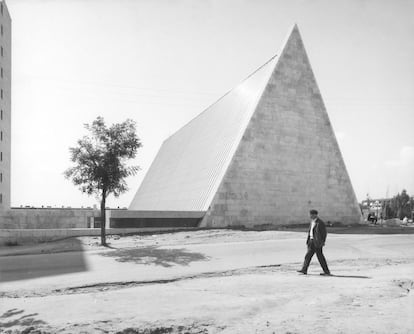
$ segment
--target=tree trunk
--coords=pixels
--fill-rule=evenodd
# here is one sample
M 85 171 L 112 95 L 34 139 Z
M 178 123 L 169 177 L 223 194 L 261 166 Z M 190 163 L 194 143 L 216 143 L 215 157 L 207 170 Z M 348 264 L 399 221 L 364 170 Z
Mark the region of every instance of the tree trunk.
M 107 246 L 106 239 L 106 229 L 105 231 L 106 217 L 105 207 L 106 201 L 106 191 L 104 190 L 102 191 L 101 206 L 101 245 L 103 246 Z

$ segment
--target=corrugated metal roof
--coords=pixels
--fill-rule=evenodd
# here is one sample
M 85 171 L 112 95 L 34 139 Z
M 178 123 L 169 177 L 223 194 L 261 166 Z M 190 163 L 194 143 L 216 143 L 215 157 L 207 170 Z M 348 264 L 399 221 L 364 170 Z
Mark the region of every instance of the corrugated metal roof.
M 133 210 L 205 211 L 206 211 L 236 149 L 276 64 L 277 60 L 276 55 L 257 70 L 236 87 L 225 95 L 165 141 L 147 173 L 129 208 Z

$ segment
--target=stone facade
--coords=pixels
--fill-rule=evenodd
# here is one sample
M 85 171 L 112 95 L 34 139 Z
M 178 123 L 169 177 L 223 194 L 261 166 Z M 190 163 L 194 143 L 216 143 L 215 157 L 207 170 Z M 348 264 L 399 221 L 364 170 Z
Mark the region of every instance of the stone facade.
M 11 187 L 11 129 L 11 19 L 5 2 L 0 0 L 0 85 L 0 168 L 0 211 L 10 209 Z
M 48 209 L 38 208 L 20 208 L 18 209 L 13 209 L 0 211 L 0 229 L 59 229 L 82 228 L 87 228 L 89 224 L 93 222 L 93 217 L 100 217 L 100 211 L 91 209 L 73 209 L 69 208 L 61 209 L 46 208 Z
M 307 56 L 297 27 L 295 26 L 283 50 L 255 111 L 203 221 L 201 226 L 216 227 L 242 225 L 250 227 L 262 225 L 280 225 L 297 224 L 307 222 L 308 211 L 313 208 L 318 210 L 323 220 L 348 224 L 361 222 L 362 218 L 356 198 L 319 90 Z

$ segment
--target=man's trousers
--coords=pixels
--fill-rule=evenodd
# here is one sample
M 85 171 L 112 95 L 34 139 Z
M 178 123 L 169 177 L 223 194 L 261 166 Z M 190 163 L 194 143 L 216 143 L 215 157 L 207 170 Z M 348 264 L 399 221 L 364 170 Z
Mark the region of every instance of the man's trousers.
M 306 273 L 308 269 L 309 265 L 314 254 L 316 253 L 319 262 L 324 272 L 324 273 L 329 274 L 330 272 L 325 258 L 322 251 L 322 247 L 315 247 L 314 243 L 312 239 L 310 239 L 308 243 L 308 250 L 305 256 L 305 258 L 302 269 L 303 272 Z

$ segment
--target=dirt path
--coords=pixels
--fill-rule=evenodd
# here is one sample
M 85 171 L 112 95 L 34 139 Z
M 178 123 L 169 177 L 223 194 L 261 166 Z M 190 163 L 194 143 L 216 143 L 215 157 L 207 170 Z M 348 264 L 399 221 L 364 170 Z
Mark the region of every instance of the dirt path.
M 161 261 L 134 259 L 132 265 L 146 271 L 145 279 L 124 280 L 131 265 L 117 261 L 120 257 L 107 257 L 119 271 L 117 280 L 102 279 L 96 284 L 75 284 L 67 280 L 60 290 L 52 289 L 29 289 L 27 285 L 41 286 L 41 282 L 48 283 L 50 279 L 65 281 L 69 275 L 54 276 L 10 283 L 0 302 L 0 329 L 7 333 L 85 333 L 305 333 L 412 333 L 414 329 L 414 297 L 413 293 L 414 261 L 414 236 L 348 236 L 332 237 L 326 251 L 333 277 L 322 277 L 315 258 L 306 277 L 296 274 L 303 253 L 303 246 L 295 251 L 298 244 L 298 235 L 284 235 L 272 244 L 269 238 L 236 235 L 234 242 L 226 242 L 215 236 L 215 242 L 181 243 L 180 247 L 190 251 L 196 250 L 210 259 L 186 263 L 170 263 L 170 267 L 162 267 Z M 271 258 L 276 259 L 275 253 L 281 249 L 293 254 L 298 260 L 269 264 Z M 160 280 L 156 269 L 161 266 L 164 271 Z M 227 251 L 220 258 L 212 250 Z M 254 265 L 255 260 L 261 258 L 265 263 Z M 348 245 L 350 249 L 345 252 L 343 245 Z M 26 286 L 26 290 L 12 288 Z M 201 265 L 205 270 L 198 270 L 197 265 Z

